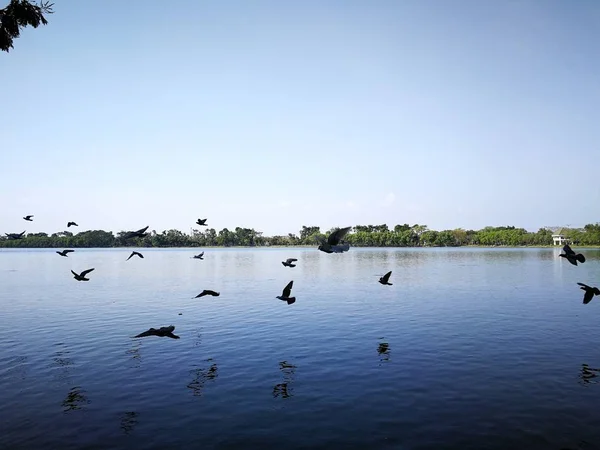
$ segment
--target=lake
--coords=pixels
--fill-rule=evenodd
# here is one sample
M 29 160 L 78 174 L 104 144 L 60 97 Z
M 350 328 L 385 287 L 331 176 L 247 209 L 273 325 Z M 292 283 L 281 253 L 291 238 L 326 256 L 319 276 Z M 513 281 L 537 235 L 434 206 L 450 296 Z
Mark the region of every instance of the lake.
M 138 249 L 146 258 L 126 260 L 132 249 L 77 249 L 65 259 L 50 249 L 0 249 L 0 395 L 0 449 L 60 448 L 163 449 L 215 448 L 506 449 L 600 448 L 600 371 L 600 296 L 585 306 L 577 282 L 600 286 L 600 249 L 581 249 L 588 261 L 576 267 L 559 257 L 560 248 L 351 249 L 345 254 L 325 254 L 313 248 L 235 249 L 205 249 L 204 261 L 190 258 L 203 249 Z M 131 338 L 144 330 L 174 325 L 178 340 L 163 337 Z M 291 279 L 297 302 L 291 306 L 275 298 Z M 70 272 L 93 267 L 89 282 L 76 282 Z M 391 269 L 393 286 L 380 286 L 377 278 Z M 220 291 L 220 297 L 192 298 L 204 289 Z M 280 263 L 289 257 L 298 258 L 297 268 L 286 268 Z

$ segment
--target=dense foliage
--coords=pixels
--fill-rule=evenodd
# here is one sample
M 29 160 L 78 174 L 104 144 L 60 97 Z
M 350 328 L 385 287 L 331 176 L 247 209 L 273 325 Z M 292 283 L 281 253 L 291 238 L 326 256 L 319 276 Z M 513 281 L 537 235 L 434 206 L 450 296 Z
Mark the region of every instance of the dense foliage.
M 9 4 L 4 8 L 0 9 L 0 50 L 8 52 L 13 48 L 13 41 L 20 36 L 21 29 L 31 25 L 35 29 L 41 24 L 45 25 L 48 23 L 43 14 L 52 14 L 52 4 L 42 2 L 38 5 L 27 0 L 11 0 Z
M 192 230 L 192 234 L 186 234 L 178 230 L 171 229 L 158 233 L 153 230 L 142 238 L 124 239 L 125 232 L 119 232 L 116 236 L 111 232 L 96 230 L 84 231 L 76 234 L 66 231 L 49 235 L 45 233 L 32 233 L 19 240 L 9 240 L 6 236 L 0 237 L 0 247 L 52 247 L 56 248 L 83 247 L 120 247 L 125 246 L 148 247 L 195 247 L 218 246 L 276 246 L 314 245 L 322 238 L 329 234 L 332 230 L 322 233 L 319 226 L 303 226 L 298 235 L 291 233 L 285 236 L 276 236 L 266 237 L 260 232 L 253 229 L 237 227 L 233 231 L 225 228 L 218 232 L 211 228 L 204 231 Z M 478 231 L 461 229 L 437 231 L 428 229 L 425 225 L 397 225 L 392 229 L 384 225 L 356 225 L 345 240 L 353 246 L 376 247 L 451 247 L 468 245 L 491 246 L 539 246 L 552 245 L 552 231 L 543 228 L 535 232 L 529 232 L 522 228 L 509 227 L 487 227 Z M 600 224 L 590 224 L 581 229 L 562 229 L 561 233 L 576 245 L 600 245 Z

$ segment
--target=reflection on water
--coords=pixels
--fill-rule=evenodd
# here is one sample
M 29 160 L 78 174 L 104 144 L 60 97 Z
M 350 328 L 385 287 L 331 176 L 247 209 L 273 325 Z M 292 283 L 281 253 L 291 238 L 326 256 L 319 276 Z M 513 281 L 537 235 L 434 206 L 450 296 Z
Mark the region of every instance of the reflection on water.
M 218 368 L 216 363 L 212 363 L 209 367 L 202 367 L 195 369 L 191 370 L 190 373 L 193 377 L 193 380 L 186 386 L 191 389 L 194 396 L 201 396 L 205 385 L 209 381 L 213 381 L 217 378 L 218 374 Z M 210 358 L 205 361 L 208 363 L 214 359 Z
M 142 341 L 140 340 L 131 341 L 133 342 L 133 344 L 132 348 L 126 351 L 126 354 L 130 356 L 129 360 L 134 368 L 139 368 L 141 364 L 141 356 L 140 349 L 142 345 Z
M 84 390 L 82 390 L 80 386 L 76 386 L 71 389 L 67 395 L 66 399 L 62 403 L 64 413 L 65 412 L 82 409 L 81 408 L 85 405 L 90 403 L 86 395 Z
M 384 362 L 388 362 L 390 357 L 390 348 L 389 343 L 385 342 L 380 342 L 378 345 L 378 349 L 377 349 L 379 357 L 379 361 L 380 363 Z M 384 339 L 383 337 L 379 339 Z
M 194 342 L 195 347 L 196 346 L 200 346 L 202 343 L 202 337 L 201 330 L 203 329 L 200 329 L 196 331 L 196 338 Z
M 67 381 L 70 379 L 71 371 L 73 365 L 73 361 L 69 356 L 70 352 L 64 343 L 59 343 L 54 346 L 60 348 L 53 354 L 53 359 L 55 366 L 54 376 L 56 377 L 57 381 Z
M 583 363 L 579 376 L 580 380 L 580 384 L 586 385 L 587 384 L 598 384 L 600 380 L 598 380 L 598 373 L 600 373 L 600 369 L 591 367 L 587 364 Z
M 130 434 L 133 430 L 135 426 L 138 422 L 138 412 L 126 412 L 122 414 L 120 427 L 124 434 Z
M 70 259 L 56 259 L 54 250 L 0 252 L 0 402 L 8 412 L 0 421 L 0 448 L 88 448 L 96 444 L 114 448 L 194 448 L 201 442 L 203 448 L 268 448 L 278 445 L 299 448 L 431 448 L 490 449 L 595 448 L 580 441 L 600 443 L 600 417 L 595 390 L 600 382 L 598 304 L 582 305 L 577 281 L 592 283 L 600 272 L 600 250 L 584 250 L 588 262 L 575 268 L 557 256 L 560 249 L 351 249 L 348 253 L 329 255 L 314 249 L 210 249 L 204 262 L 189 259 L 195 249 L 148 249 L 144 264 L 125 265 L 125 249 L 78 250 L 78 265 L 102 268 L 103 278 L 89 284 L 69 282 Z M 170 323 L 171 317 L 183 336 L 176 346 L 166 339 L 130 339 L 133 330 L 148 328 L 144 324 Z M 290 270 L 304 300 L 297 308 L 279 310 L 271 299 L 289 280 Z M 187 299 L 204 285 L 224 288 L 225 297 L 201 304 Z M 392 269 L 394 287 L 380 287 L 377 277 Z M 300 259 L 297 268 L 287 270 L 280 263 L 290 256 Z M 303 365 L 298 379 L 296 364 Z
M 293 385 L 292 385 L 294 373 L 297 366 L 291 364 L 284 360 L 279 363 L 280 369 L 283 374 L 283 382 L 275 385 L 273 389 L 273 397 L 276 398 L 280 396 L 284 399 L 288 398 L 293 396 Z

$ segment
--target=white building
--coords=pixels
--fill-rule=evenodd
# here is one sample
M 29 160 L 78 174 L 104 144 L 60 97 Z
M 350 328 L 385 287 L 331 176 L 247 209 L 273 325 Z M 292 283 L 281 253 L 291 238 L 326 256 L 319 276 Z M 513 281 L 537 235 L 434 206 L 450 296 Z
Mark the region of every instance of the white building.
M 553 245 L 559 245 L 561 246 L 569 243 L 569 239 L 565 237 L 562 233 L 562 229 L 558 229 L 552 236 L 553 240 Z

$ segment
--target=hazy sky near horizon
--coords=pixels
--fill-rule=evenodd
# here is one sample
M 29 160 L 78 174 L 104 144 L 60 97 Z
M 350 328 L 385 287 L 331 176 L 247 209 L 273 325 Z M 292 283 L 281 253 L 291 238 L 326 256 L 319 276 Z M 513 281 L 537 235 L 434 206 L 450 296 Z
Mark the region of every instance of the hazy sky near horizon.
M 78 222 L 80 229 L 126 230 L 148 226 L 158 231 L 175 228 L 188 232 L 197 218 L 206 218 L 213 228 L 252 227 L 268 235 L 298 232 L 302 225 L 318 225 L 324 228 L 362 224 L 420 223 L 436 229 L 513 225 L 535 230 L 543 225 L 582 225 L 600 220 L 600 87 L 600 2 L 440 0 L 217 1 L 57 0 L 47 26 L 24 29 L 10 53 L 0 52 L 1 109 L 0 232 L 64 231 L 68 219 Z M 32 224 L 20 217 L 35 214 Z

